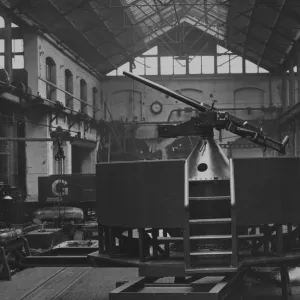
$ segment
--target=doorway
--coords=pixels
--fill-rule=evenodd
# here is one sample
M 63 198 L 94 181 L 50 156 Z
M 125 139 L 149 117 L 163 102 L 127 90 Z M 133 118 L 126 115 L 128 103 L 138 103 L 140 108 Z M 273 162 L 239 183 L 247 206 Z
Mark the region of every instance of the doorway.
M 92 153 L 94 149 L 87 148 L 85 147 L 81 147 L 76 145 L 72 145 L 72 174 L 82 174 L 91 173 Z

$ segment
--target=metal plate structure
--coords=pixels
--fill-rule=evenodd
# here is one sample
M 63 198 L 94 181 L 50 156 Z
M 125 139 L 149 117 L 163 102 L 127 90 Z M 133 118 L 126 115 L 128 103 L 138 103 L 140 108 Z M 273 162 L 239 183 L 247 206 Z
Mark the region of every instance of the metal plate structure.
M 114 226 L 126 228 L 184 228 L 187 216 L 184 204 L 187 199 L 188 179 L 186 175 L 186 160 L 169 160 L 167 161 L 146 161 L 105 163 L 97 164 L 96 174 L 97 180 L 96 190 L 97 194 L 97 216 L 99 224 L 107 226 Z
M 294 157 L 271 157 L 267 158 L 244 158 L 232 160 L 233 172 L 233 178 L 230 179 L 233 181 L 233 188 L 231 194 L 235 196 L 235 202 L 233 205 L 236 215 L 237 226 L 247 226 L 265 224 L 291 224 L 298 225 L 300 222 L 299 216 L 300 204 L 299 199 L 300 187 L 299 183 L 300 171 L 300 158 Z

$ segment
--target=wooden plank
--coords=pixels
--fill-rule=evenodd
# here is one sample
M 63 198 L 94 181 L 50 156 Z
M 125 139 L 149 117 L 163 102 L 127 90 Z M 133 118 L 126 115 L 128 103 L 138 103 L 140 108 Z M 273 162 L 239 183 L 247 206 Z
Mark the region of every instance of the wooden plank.
M 182 263 L 178 262 L 174 262 L 173 264 L 166 264 L 162 263 L 156 264 L 150 264 L 145 263 L 139 267 L 139 276 L 148 277 L 184 277 L 185 275 L 185 265 L 182 261 Z
M 209 292 L 212 293 L 218 293 L 225 288 L 228 283 L 228 278 L 224 277 L 223 277 L 221 282 L 220 282 L 213 287 Z
M 228 255 L 232 255 L 232 251 L 202 251 L 198 252 L 191 252 L 190 255 L 193 256 L 217 256 Z
M 212 196 L 208 197 L 190 197 L 189 200 L 196 201 L 206 201 L 221 200 L 230 200 L 230 196 Z
M 186 269 L 186 273 L 187 275 L 206 274 L 210 274 L 214 275 L 217 274 L 236 273 L 238 270 L 238 268 L 232 267 L 212 267 L 210 268 L 202 268 Z
M 234 268 L 238 266 L 238 243 L 237 222 L 237 216 L 236 205 L 235 182 L 235 178 L 234 173 L 235 175 L 234 167 L 232 159 L 230 159 L 230 183 L 231 211 L 231 226 L 232 242 L 231 247 L 232 249 L 231 264 Z
M 145 248 L 145 230 L 143 229 L 138 229 L 139 237 L 139 258 L 140 262 L 141 262 L 145 261 L 146 257 Z
M 185 190 L 185 160 L 169 160 L 167 161 L 149 161 L 127 162 L 116 162 L 108 164 L 104 163 L 98 164 L 96 173 L 97 179 L 97 193 L 99 201 L 97 201 L 97 216 L 102 225 L 111 226 L 120 226 L 128 228 L 184 228 L 185 224 L 186 212 L 184 208 Z
M 132 281 L 126 283 L 119 287 L 110 293 L 112 294 L 116 294 L 122 292 L 124 292 L 129 289 L 127 288 L 139 287 L 143 285 L 146 281 L 146 278 L 139 278 Z
M 168 241 L 166 241 L 165 244 L 165 255 L 168 256 L 170 255 L 170 246 Z M 163 236 L 166 237 L 167 237 L 168 233 L 167 230 L 164 229 L 163 232 Z
M 190 227 L 188 217 L 186 220 L 186 225 L 184 229 L 184 259 L 186 267 L 186 268 L 190 268 L 191 266 L 190 248 Z
M 189 222 L 191 224 L 199 224 L 197 225 L 205 224 L 203 225 L 210 224 L 224 224 L 231 223 L 231 218 L 218 218 L 214 219 L 190 219 Z
M 279 256 L 283 256 L 284 251 L 283 246 L 283 230 L 282 225 L 278 225 L 277 227 L 276 234 L 276 254 Z
M 283 265 L 281 266 L 280 267 L 280 272 L 281 282 L 282 296 L 282 300 L 288 300 L 289 298 L 289 275 L 288 271 L 287 266 Z

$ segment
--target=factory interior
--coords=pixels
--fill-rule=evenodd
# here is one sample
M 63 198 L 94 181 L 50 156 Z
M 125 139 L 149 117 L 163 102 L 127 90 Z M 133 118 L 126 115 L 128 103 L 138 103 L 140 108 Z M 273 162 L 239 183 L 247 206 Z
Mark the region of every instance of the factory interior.
M 299 202 L 300 152 L 300 1 L 294 0 L 0 0 L 0 300 L 180 300 L 247 300 L 300 299 L 300 206 Z

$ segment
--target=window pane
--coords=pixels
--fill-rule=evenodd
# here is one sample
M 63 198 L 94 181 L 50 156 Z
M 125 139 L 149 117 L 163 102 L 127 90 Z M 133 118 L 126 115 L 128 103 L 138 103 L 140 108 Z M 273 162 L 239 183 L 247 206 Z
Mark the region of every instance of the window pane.
M 247 60 L 245 60 L 245 69 L 246 73 L 256 73 L 258 72 L 258 68 L 257 65 L 256 65 L 253 63 Z
M 231 58 L 230 65 L 230 72 L 233 73 L 242 73 L 243 71 L 243 62 L 242 57 L 238 56 L 235 56 L 231 55 L 230 58 Z
M 4 67 L 4 55 L 0 55 L 0 68 L 3 69 Z
M 24 56 L 22 55 L 14 55 L 14 56 L 12 60 L 12 65 L 13 69 L 23 69 L 24 67 Z
M 212 56 L 202 56 L 202 73 L 205 74 L 213 74 L 214 72 L 214 57 Z
M 201 56 L 194 56 L 196 57 L 191 56 L 190 58 L 189 56 L 189 74 L 201 74 Z
M 220 54 L 224 54 L 224 53 L 228 54 L 232 53 L 232 52 L 225 48 L 219 45 L 217 45 L 217 53 Z
M 123 71 L 127 71 L 127 73 L 130 69 L 130 65 L 129 63 L 130 62 L 126 63 L 118 68 L 117 71 L 117 75 L 119 76 L 123 76 Z
M 145 58 L 139 57 L 135 59 L 134 63 L 136 68 L 131 70 L 133 73 L 139 75 L 145 75 Z
M 164 75 L 169 75 L 173 74 L 173 57 L 161 57 L 161 62 L 160 60 L 161 68 L 161 74 Z
M 18 52 L 23 52 L 24 50 L 24 48 L 23 39 L 15 39 L 13 40 L 12 41 L 12 49 L 13 53 Z
M 229 62 L 230 56 L 228 55 L 217 56 L 217 73 L 222 74 L 226 73 L 227 75 L 229 72 Z
M 270 72 L 265 69 L 261 67 L 259 67 L 258 72 L 261 73 L 268 73 Z M 294 72 L 298 72 L 297 71 L 297 65 L 294 69 Z M 296 71 L 295 70 L 296 67 Z
M 5 49 L 5 40 L 4 39 L 0 39 L 0 52 L 4 53 Z
M 154 47 L 143 53 L 142 55 L 157 55 L 158 53 L 158 47 L 156 47 L 158 46 Z
M 114 70 L 109 73 L 105 75 L 107 76 L 116 76 L 117 75 L 117 71 L 115 70 Z
M 146 70 L 146 75 L 157 75 L 158 73 L 158 58 L 156 57 L 147 57 L 145 58 Z
M 297 73 L 297 66 L 298 65 L 294 66 L 294 73 Z M 260 69 L 261 71 L 261 69 L 265 70 L 263 68 L 259 68 L 259 72 L 261 73 Z M 267 72 L 269 71 L 264 70 Z
M 11 23 L 11 25 L 13 28 L 20 27 L 14 23 Z
M 186 74 L 186 60 L 178 60 L 174 58 L 174 74 Z
M 4 28 L 5 26 L 5 22 L 3 17 L 0 17 L 0 28 Z

